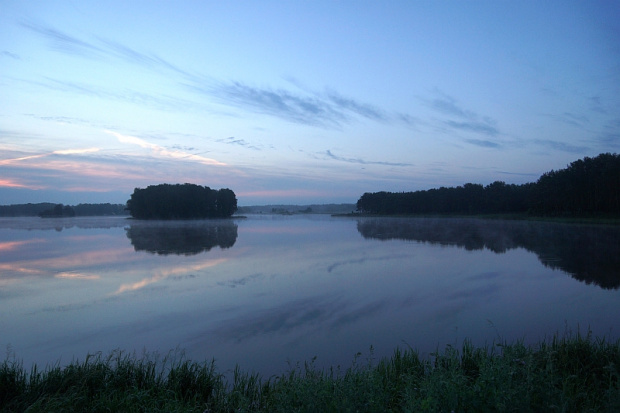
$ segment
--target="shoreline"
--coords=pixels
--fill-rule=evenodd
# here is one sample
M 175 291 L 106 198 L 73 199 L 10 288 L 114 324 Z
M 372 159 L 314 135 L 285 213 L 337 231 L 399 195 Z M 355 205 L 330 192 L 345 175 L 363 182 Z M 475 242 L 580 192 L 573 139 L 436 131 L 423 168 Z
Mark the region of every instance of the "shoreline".
M 460 350 L 449 345 L 424 360 L 414 349 L 396 349 L 391 357 L 375 361 L 370 347 L 370 357 L 364 360 L 357 354 L 349 368 L 319 369 L 313 366 L 314 359 L 280 374 L 264 379 L 259 375 L 244 372 L 236 367 L 231 380 L 226 380 L 216 369 L 214 361 L 194 362 L 177 353 L 161 358 L 147 354 L 139 358 L 119 350 L 106 356 L 99 353 L 61 368 L 57 364 L 40 371 L 35 365 L 28 373 L 18 361 L 7 358 L 0 366 L 0 411 L 44 411 L 67 410 L 96 411 L 181 411 L 186 412 L 249 411 L 499 411 L 543 411 L 551 409 L 566 411 L 613 411 L 620 408 L 620 341 L 578 334 L 556 335 L 535 345 L 526 346 L 521 342 L 507 343 L 497 342 L 478 348 L 466 340 Z

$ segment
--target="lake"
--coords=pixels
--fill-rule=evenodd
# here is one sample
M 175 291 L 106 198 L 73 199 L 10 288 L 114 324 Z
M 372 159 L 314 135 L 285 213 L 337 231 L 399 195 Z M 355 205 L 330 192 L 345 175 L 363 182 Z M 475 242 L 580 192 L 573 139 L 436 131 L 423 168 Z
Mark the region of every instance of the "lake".
M 315 365 L 349 367 L 359 351 L 362 359 L 390 356 L 396 347 L 417 349 L 424 357 L 448 345 L 458 346 L 466 338 L 479 345 L 518 340 L 530 343 L 572 330 L 617 340 L 620 336 L 620 227 L 519 221 L 437 218 L 343 218 L 324 215 L 251 215 L 239 219 L 180 222 L 144 222 L 115 217 L 51 219 L 29 218 L 0 218 L 0 343 L 2 350 L 29 365 L 67 364 L 74 359 L 83 360 L 88 353 L 118 349 L 136 353 L 180 351 L 195 361 L 215 359 L 218 370 L 226 374 L 238 363 L 242 370 L 269 376 L 316 357 Z

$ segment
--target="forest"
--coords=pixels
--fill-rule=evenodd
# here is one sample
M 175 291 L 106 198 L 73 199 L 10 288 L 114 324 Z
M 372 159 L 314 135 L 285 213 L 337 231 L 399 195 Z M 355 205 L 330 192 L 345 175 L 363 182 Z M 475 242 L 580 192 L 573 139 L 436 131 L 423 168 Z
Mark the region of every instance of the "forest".
M 620 216 L 620 154 L 603 153 L 593 158 L 588 157 L 572 162 L 564 169 L 547 171 L 536 182 L 518 185 L 497 181 L 485 186 L 479 184 L 467 183 L 462 186 L 407 192 L 386 192 L 364 193 L 357 202 L 357 209 L 360 213 L 389 215 L 432 214 L 450 214 L 465 215 L 488 214 L 528 214 L 544 216 L 561 216 L 572 217 L 595 216 Z
M 72 206 L 60 204 L 49 203 L 34 203 L 22 204 L 0 205 L 0 217 L 7 217 L 34 216 L 45 216 L 50 217 L 54 215 L 59 216 L 100 216 L 123 215 L 128 215 L 125 204 L 109 204 L 111 203 L 96 204 L 84 203 Z M 62 213 L 57 214 L 59 207 Z M 69 211 L 73 210 L 73 214 Z M 67 212 L 63 215 L 63 211 Z
M 133 218 L 140 219 L 186 219 L 219 218 L 230 217 L 237 209 L 237 200 L 234 192 L 227 188 L 216 190 L 198 185 L 187 183 L 183 184 L 164 184 L 148 186 L 144 189 L 136 188 L 127 203 L 127 209 Z

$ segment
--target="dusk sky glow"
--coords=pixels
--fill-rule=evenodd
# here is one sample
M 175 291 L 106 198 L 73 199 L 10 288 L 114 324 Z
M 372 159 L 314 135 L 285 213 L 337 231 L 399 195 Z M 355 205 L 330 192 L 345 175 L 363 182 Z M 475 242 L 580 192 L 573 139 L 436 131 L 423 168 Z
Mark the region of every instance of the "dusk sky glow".
M 0 0 L 0 204 L 39 202 L 83 203 L 88 202 L 124 203 L 136 187 L 165 183 L 190 183 L 234 190 L 240 206 L 265 204 L 354 203 L 364 192 L 417 190 L 474 183 L 488 184 L 497 180 L 518 184 L 536 181 L 541 174 L 587 156 L 620 151 L 620 2 L 616 1 L 148 1 L 110 1 Z

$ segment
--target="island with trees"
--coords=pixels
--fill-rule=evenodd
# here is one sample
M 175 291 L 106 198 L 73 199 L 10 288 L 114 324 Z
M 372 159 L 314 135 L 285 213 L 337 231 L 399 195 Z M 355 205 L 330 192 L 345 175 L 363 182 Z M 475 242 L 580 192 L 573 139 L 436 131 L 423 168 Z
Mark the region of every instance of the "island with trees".
M 237 209 L 237 201 L 235 193 L 227 188 L 215 190 L 208 187 L 186 183 L 184 184 L 164 184 L 148 186 L 144 189 L 136 188 L 127 203 L 127 209 L 132 217 L 136 219 L 159 220 L 187 219 L 222 218 L 230 217 Z
M 564 169 L 544 173 L 536 182 L 518 185 L 497 181 L 485 186 L 478 184 L 468 183 L 463 186 L 406 192 L 386 192 L 364 193 L 357 202 L 357 212 L 374 215 L 420 215 L 427 214 L 450 215 L 515 214 L 528 214 L 540 216 L 583 217 L 620 217 L 620 154 L 603 153 L 593 158 L 587 157 L 573 162 Z

